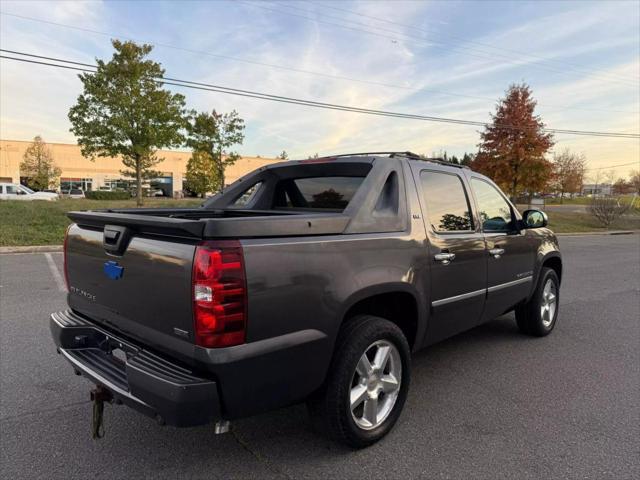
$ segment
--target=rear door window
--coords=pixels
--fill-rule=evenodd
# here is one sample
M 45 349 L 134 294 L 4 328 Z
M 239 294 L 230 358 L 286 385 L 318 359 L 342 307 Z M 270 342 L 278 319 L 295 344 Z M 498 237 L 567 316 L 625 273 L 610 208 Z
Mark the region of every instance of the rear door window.
M 311 209 L 318 209 L 336 211 L 343 211 L 347 206 L 363 181 L 364 177 L 331 176 L 333 177 L 310 177 L 281 180 L 276 187 L 274 198 L 273 207 L 277 209 L 288 208 Z
M 433 231 L 442 233 L 451 232 L 469 232 L 474 230 L 468 198 L 464 186 L 460 177 L 454 174 L 426 170 L 421 172 L 421 184 L 427 210 L 427 217 Z

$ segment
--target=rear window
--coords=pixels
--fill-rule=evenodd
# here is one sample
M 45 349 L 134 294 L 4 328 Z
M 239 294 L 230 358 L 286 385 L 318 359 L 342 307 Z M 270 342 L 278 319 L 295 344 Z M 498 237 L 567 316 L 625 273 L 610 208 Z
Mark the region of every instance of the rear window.
M 275 191 L 273 208 L 285 208 L 318 209 L 336 211 L 343 211 L 347 206 L 364 180 L 365 176 L 325 176 L 323 177 L 311 177 L 287 179 L 279 181 Z

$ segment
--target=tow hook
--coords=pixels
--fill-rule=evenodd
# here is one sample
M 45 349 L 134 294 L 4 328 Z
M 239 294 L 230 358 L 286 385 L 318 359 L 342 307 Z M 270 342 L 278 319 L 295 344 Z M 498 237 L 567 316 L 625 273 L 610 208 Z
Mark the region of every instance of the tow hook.
M 90 391 L 90 399 L 93 403 L 92 427 L 91 425 L 92 439 L 99 439 L 103 437 L 105 433 L 103 421 L 104 402 L 113 403 L 113 397 L 112 393 L 101 385 L 97 385 L 96 388 Z

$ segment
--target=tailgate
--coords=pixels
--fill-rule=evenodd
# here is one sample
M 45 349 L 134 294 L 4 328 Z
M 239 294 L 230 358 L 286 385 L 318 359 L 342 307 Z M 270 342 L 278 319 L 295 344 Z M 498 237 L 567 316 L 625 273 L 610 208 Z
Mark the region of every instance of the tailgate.
M 193 346 L 193 329 L 191 279 L 193 259 L 196 241 L 182 238 L 143 236 L 128 228 L 108 225 L 101 229 L 72 225 L 69 230 L 66 242 L 66 271 L 69 288 L 68 302 L 72 309 L 110 328 L 162 350 L 187 355 Z

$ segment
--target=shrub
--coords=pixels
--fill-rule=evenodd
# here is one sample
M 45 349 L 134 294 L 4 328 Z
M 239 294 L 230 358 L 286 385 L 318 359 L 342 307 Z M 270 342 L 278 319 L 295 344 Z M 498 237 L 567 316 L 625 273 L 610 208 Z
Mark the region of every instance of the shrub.
M 126 200 L 131 199 L 131 194 L 126 191 L 85 191 L 85 197 L 89 199 L 96 200 Z
M 604 197 L 594 197 L 591 200 L 588 209 L 590 214 L 596 218 L 606 229 L 619 217 L 624 214 L 629 210 L 631 205 L 629 203 L 621 202 L 618 198 Z

